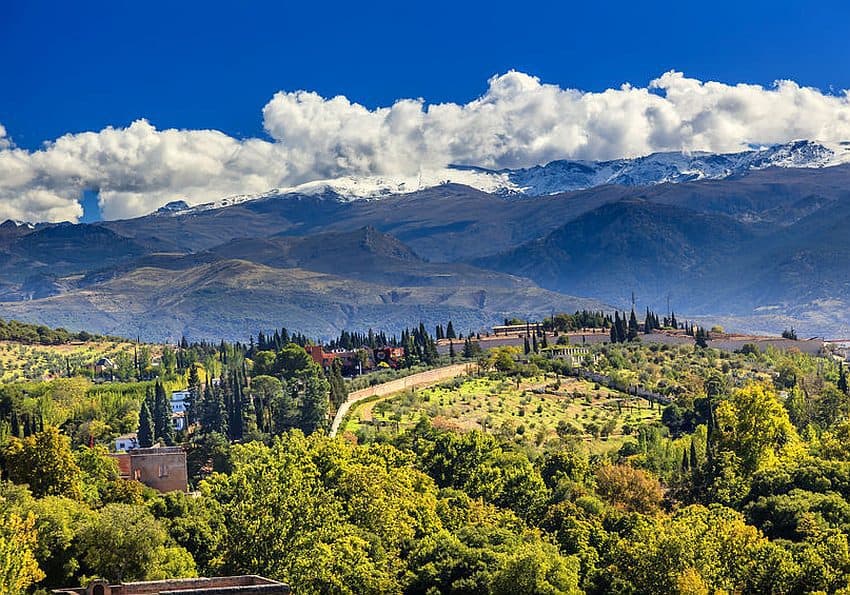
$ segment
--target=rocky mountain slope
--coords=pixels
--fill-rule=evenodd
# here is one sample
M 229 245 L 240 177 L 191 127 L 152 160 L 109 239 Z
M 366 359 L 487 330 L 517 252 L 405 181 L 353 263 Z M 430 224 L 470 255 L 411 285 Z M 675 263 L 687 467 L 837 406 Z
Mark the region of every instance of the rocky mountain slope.
M 444 320 L 451 314 L 466 327 L 482 327 L 510 314 L 536 316 L 578 305 L 628 307 L 633 291 L 642 306 L 664 311 L 669 296 L 673 308 L 681 314 L 734 322 L 736 328 L 778 332 L 794 323 L 801 335 L 850 336 L 850 165 L 833 165 L 835 154 L 806 143 L 773 152 L 770 161 L 746 155 L 749 170 L 724 177 L 637 186 L 608 184 L 577 191 L 518 199 L 453 183 L 372 200 L 352 200 L 334 193 L 306 194 L 276 193 L 215 208 L 189 208 L 178 204 L 145 217 L 86 225 L 0 225 L 0 316 L 121 334 L 150 333 L 150 337 L 211 337 L 214 329 L 223 327 L 232 339 L 281 324 L 320 335 L 331 334 L 343 326 L 395 328 L 420 320 Z M 810 148 L 805 167 L 760 167 L 764 163 L 795 163 Z

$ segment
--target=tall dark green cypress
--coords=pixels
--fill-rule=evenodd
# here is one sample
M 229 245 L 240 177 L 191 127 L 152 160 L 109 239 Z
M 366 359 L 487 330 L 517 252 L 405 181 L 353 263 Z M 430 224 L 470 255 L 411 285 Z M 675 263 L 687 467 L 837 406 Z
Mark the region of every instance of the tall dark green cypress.
M 627 339 L 629 341 L 634 341 L 638 336 L 639 331 L 639 327 L 635 313 L 634 309 L 632 308 L 628 324 Z
M 154 440 L 154 427 L 151 412 L 146 401 L 142 401 L 139 417 L 139 427 L 137 433 L 137 442 L 141 448 L 148 448 L 153 446 Z
M 850 395 L 850 387 L 848 387 L 848 381 L 844 364 L 841 362 L 838 382 L 838 388 L 846 395 Z
M 154 423 L 154 436 L 156 440 L 160 440 L 166 445 L 171 446 L 176 443 L 172 421 L 170 401 L 161 382 L 157 381 L 155 388 L 155 408 L 153 413 Z
M 457 338 L 453 324 L 451 320 L 449 320 L 447 325 L 445 334 L 445 338 L 451 339 L 455 339 Z
M 201 417 L 202 430 L 206 433 L 219 433 L 226 436 L 227 428 L 225 415 L 226 415 L 222 391 L 219 387 L 211 387 L 208 385 L 205 390 L 203 401 L 203 409 Z

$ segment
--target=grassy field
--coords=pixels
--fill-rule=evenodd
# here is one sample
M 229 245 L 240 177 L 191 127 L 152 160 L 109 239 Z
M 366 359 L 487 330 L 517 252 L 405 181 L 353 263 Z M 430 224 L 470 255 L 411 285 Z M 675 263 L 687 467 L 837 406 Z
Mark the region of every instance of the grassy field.
M 541 444 L 556 435 L 570 435 L 584 441 L 591 452 L 601 452 L 617 448 L 640 426 L 660 419 L 660 409 L 645 401 L 581 380 L 539 376 L 521 381 L 518 387 L 515 381 L 486 378 L 462 378 L 439 385 L 360 403 L 350 414 L 345 429 L 352 432 L 401 431 L 414 425 L 424 414 L 437 426 L 463 431 L 476 429 L 494 433 L 504 438 Z
M 68 362 L 75 369 L 92 366 L 102 355 L 113 359 L 118 353 L 126 352 L 133 356 L 133 343 L 110 341 L 94 341 L 56 345 L 29 345 L 13 342 L 1 341 L 0 346 L 0 382 L 12 382 L 22 380 L 48 380 L 65 374 Z

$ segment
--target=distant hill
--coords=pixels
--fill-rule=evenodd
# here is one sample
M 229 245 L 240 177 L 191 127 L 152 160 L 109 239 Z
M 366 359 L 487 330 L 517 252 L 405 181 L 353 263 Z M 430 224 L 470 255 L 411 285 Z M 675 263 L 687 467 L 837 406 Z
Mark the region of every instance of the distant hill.
M 438 265 L 425 262 L 398 240 L 369 227 L 353 232 L 323 234 L 309 237 L 232 240 L 209 251 L 187 255 L 153 255 L 136 262 L 85 276 L 76 287 L 65 293 L 35 301 L 0 304 L 1 311 L 44 322 L 159 340 L 176 340 L 184 335 L 193 339 L 242 339 L 261 330 L 285 325 L 315 337 L 331 337 L 344 328 L 378 328 L 393 332 L 420 320 L 431 326 L 452 319 L 457 329 L 477 330 L 517 314 L 540 318 L 553 308 L 566 311 L 606 307 L 597 301 L 577 298 L 543 290 L 528 280 L 463 264 Z
M 767 167 L 746 170 L 717 179 L 692 179 L 646 186 L 603 185 L 579 191 L 541 196 L 496 195 L 453 183 L 373 200 L 354 200 L 329 191 L 311 194 L 269 193 L 264 197 L 199 208 L 177 204 L 146 217 L 86 225 L 22 225 L 11 222 L 0 226 L 0 316 L 155 339 L 171 337 L 240 338 L 256 330 L 284 325 L 324 337 L 344 326 L 398 328 L 416 321 L 464 320 L 461 328 L 479 328 L 506 316 L 536 316 L 574 307 L 629 306 L 633 291 L 640 306 L 666 311 L 668 296 L 673 310 L 748 330 L 777 333 L 794 323 L 801 335 L 850 335 L 850 164 L 816 168 Z

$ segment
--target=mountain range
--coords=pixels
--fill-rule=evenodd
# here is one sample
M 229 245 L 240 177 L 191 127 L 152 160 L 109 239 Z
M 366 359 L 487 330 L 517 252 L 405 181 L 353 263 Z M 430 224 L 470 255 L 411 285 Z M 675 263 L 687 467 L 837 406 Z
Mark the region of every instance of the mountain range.
M 0 316 L 65 327 L 154 339 L 243 339 L 256 331 L 286 326 L 319 338 L 332 336 L 343 328 L 396 330 L 420 320 L 430 325 L 452 319 L 459 330 L 478 330 L 510 316 L 535 317 L 583 308 L 629 307 L 633 293 L 640 307 L 668 310 L 739 330 L 775 332 L 794 324 L 801 335 L 850 335 L 850 145 L 802 141 L 730 155 L 659 154 L 614 162 L 555 162 L 537 168 L 495 171 L 458 167 L 447 169 L 458 178 L 419 177 L 419 188 L 392 186 L 386 178 L 347 178 L 192 207 L 178 200 L 143 218 L 87 224 L 22 224 L 8 221 L 0 226 Z

